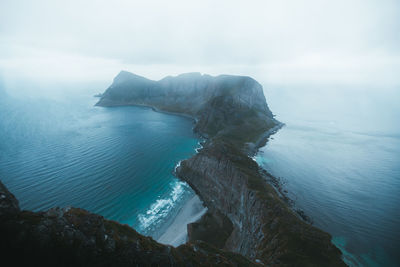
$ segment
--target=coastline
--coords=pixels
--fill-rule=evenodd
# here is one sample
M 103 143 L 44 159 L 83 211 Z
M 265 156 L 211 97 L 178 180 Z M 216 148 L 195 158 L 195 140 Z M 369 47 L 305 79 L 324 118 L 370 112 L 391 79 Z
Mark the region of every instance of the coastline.
M 171 223 L 161 235 L 157 240 L 157 242 L 167 245 L 172 245 L 173 247 L 177 247 L 187 242 L 188 235 L 187 230 L 187 225 L 194 222 L 198 221 L 205 213 L 207 209 L 203 204 L 198 195 L 195 195 L 187 201 L 182 207 Z
M 266 131 L 253 143 L 248 143 L 248 155 L 250 158 L 254 158 L 257 154 L 260 148 L 261 148 L 266 145 L 267 142 L 270 137 L 278 132 L 281 128 L 285 126 L 285 124 L 281 122 L 277 121 L 277 125 L 270 129 Z
M 110 107 L 129 106 L 133 106 L 149 108 L 157 112 L 172 115 L 174 115 L 187 118 L 191 120 L 195 123 L 197 122 L 197 119 L 193 116 L 189 114 L 185 113 L 176 112 L 164 110 L 158 108 L 152 105 L 135 103 L 125 103 L 121 105 L 120 103 L 110 103 L 98 105 L 98 101 L 94 106 L 106 107 Z
M 202 201 L 199 195 L 192 186 L 189 185 L 194 192 L 194 196 L 185 201 L 185 202 L 178 212 L 169 223 L 169 225 L 161 227 L 161 234 L 158 234 L 156 241 L 162 244 L 177 247 L 184 244 L 188 241 L 188 233 L 187 228 L 189 224 L 196 222 L 206 213 L 208 209 Z M 148 108 L 155 112 L 177 116 L 192 120 L 195 125 L 197 123 L 197 119 L 193 116 L 188 114 L 163 110 L 151 105 L 132 103 L 127 103 L 126 106 L 135 106 L 144 108 Z M 197 134 L 200 139 L 198 143 L 198 147 L 194 148 L 196 155 L 201 150 L 206 139 L 202 134 L 195 132 L 193 126 L 192 130 L 194 134 Z M 180 166 L 181 162 L 188 159 L 183 159 L 177 163 L 173 170 L 173 175 L 177 177 L 180 181 L 185 181 L 176 176 L 176 171 Z M 118 107 L 118 104 L 108 104 L 107 107 Z M 96 103 L 95 106 L 99 106 Z

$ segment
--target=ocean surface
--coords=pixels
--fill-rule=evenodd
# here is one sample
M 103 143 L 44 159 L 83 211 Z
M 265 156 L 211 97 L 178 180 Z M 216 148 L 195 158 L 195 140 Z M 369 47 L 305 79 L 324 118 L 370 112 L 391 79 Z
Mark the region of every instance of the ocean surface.
M 192 132 L 193 122 L 187 118 L 155 112 L 149 108 L 139 107 L 121 107 L 107 108 L 94 106 L 97 100 L 90 94 L 79 94 L 74 96 L 59 98 L 12 98 L 3 97 L 0 101 L 0 179 L 19 200 L 21 208 L 34 211 L 46 210 L 55 206 L 65 207 L 70 206 L 79 207 L 102 215 L 106 218 L 130 225 L 141 233 L 157 238 L 183 205 L 194 193 L 187 184 L 178 180 L 172 173 L 176 164 L 181 160 L 189 157 L 194 154 L 199 141 Z
M 396 98 L 382 99 L 382 95 L 374 97 L 364 93 L 348 95 L 346 101 L 340 93 L 336 96 L 328 95 L 323 91 L 294 88 L 298 90 L 287 92 L 271 92 L 269 102 L 278 119 L 286 124 L 282 129 L 272 136 L 266 146 L 261 149 L 256 157 L 257 162 L 275 176 L 280 178 L 288 195 L 295 203 L 295 207 L 301 209 L 312 218 L 314 225 L 330 233 L 333 237 L 334 244 L 342 250 L 346 262 L 351 266 L 400 266 L 400 138 L 398 110 L 390 107 L 397 105 Z

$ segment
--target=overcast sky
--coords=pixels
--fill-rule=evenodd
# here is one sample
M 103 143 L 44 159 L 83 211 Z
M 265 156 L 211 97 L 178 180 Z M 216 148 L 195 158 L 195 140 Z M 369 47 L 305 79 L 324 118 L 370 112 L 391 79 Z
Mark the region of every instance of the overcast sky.
M 249 75 L 264 83 L 291 84 L 295 83 L 314 84 L 322 83 L 357 84 L 387 84 L 391 86 L 400 84 L 400 0 L 325 0 L 225 1 L 148 1 L 119 0 L 95 1 L 71 0 L 67 1 L 45 0 L 0 0 L 0 75 L 5 80 L 22 77 L 43 81 L 109 81 L 122 69 L 155 79 L 159 79 L 167 75 L 195 71 L 213 74 L 227 73 Z

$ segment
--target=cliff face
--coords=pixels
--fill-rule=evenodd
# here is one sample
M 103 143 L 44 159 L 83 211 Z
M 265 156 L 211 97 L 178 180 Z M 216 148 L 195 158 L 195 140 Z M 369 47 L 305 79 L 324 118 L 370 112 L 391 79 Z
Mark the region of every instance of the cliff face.
M 176 173 L 182 179 L 188 182 L 204 201 L 209 210 L 199 222 L 189 225 L 188 230 L 190 243 L 201 240 L 220 248 L 238 253 L 268 265 L 297 266 L 344 266 L 340 252 L 330 241 L 330 235 L 302 221 L 280 198 L 271 185 L 267 183 L 260 168 L 249 156 L 268 136 L 268 132 L 280 125 L 274 118 L 268 107 L 260 84 L 248 77 L 223 75 L 215 77 L 193 73 L 165 78 L 159 81 L 152 81 L 122 71 L 106 91 L 97 105 L 104 106 L 127 105 L 144 105 L 163 110 L 191 115 L 197 121 L 194 130 L 206 138 L 204 148 L 193 157 L 182 162 Z
M 194 114 L 208 101 L 213 98 L 220 96 L 231 96 L 234 101 L 243 106 L 251 107 L 266 113 L 272 115 L 268 108 L 263 94 L 261 85 L 253 79 L 249 77 L 242 76 L 222 75 L 215 77 L 198 73 L 186 73 L 175 77 L 169 76 L 159 81 L 154 81 L 122 70 L 115 78 L 111 86 L 106 90 L 98 104 L 103 106 L 127 104 L 152 104 L 170 109 L 174 109 L 189 113 Z
M 159 244 L 150 237 L 144 237 L 128 226 L 104 219 L 103 217 L 78 208 L 55 208 L 45 212 L 37 212 L 21 211 L 16 199 L 0 181 L 0 246 L 3 262 L 13 266 L 251 266 L 256 265 L 243 257 L 234 253 L 219 250 L 210 246 L 203 242 L 193 242 L 176 248 Z

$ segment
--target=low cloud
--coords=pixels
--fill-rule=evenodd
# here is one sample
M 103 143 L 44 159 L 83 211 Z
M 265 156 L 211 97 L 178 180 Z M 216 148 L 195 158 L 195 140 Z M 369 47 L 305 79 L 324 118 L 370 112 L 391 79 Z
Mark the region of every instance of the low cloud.
M 16 77 L 27 77 L 38 80 L 69 81 L 108 81 L 122 68 L 157 80 L 166 75 L 189 71 L 198 71 L 214 74 L 229 73 L 253 76 L 264 83 L 331 83 L 400 85 L 400 81 L 395 72 L 399 69 L 400 55 L 400 21 L 400 5 L 398 1 L 365 1 L 357 0 L 319 1 L 313 0 L 291 1 L 202 1 L 197 3 L 186 1 L 57 1 L 43 0 L 33 1 L 5 0 L 0 3 L 0 75 L 5 79 Z

